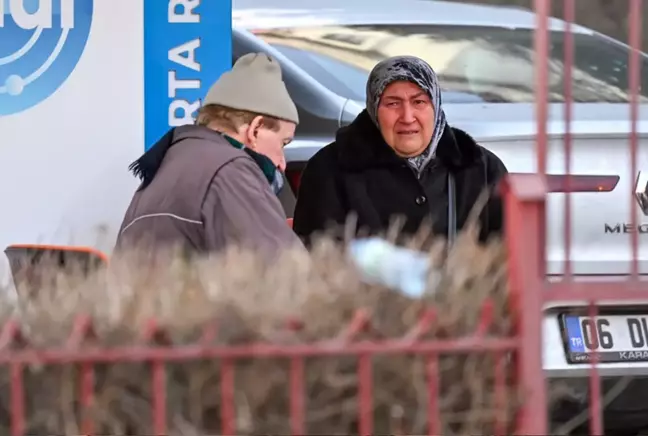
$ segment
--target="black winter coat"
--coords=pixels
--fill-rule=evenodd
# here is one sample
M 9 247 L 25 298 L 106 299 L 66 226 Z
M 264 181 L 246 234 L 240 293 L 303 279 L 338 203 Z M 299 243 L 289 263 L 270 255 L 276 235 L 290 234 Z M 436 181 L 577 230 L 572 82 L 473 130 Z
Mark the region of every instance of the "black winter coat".
M 447 126 L 438 145 L 436 156 L 419 177 L 403 158 L 397 156 L 385 142 L 365 110 L 351 124 L 340 129 L 336 136 L 336 140 L 319 151 L 310 159 L 303 173 L 294 214 L 294 230 L 308 245 L 311 235 L 337 225 L 344 225 L 350 212 L 355 212 L 359 230 L 373 234 L 384 232 L 397 215 L 405 219 L 401 232 L 406 235 L 415 233 L 422 224 L 431 224 L 435 236 L 448 236 L 449 221 L 455 222 L 457 231 L 464 226 L 473 206 L 482 192 L 488 188 L 491 192 L 488 202 L 480 215 L 480 240 L 485 242 L 490 236 L 500 234 L 503 227 L 503 204 L 497 190 L 492 189 L 508 170 L 496 155 L 476 143 L 472 137 L 462 130 Z M 453 175 L 455 197 L 454 220 L 449 216 L 448 173 Z

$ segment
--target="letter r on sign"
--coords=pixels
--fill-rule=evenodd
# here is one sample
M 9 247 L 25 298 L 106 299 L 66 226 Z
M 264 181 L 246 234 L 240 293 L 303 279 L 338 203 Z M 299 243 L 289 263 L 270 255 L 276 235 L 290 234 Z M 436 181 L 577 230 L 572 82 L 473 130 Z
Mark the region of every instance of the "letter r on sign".
M 185 100 L 173 100 L 169 107 L 168 116 L 168 126 L 175 127 L 194 123 L 193 113 L 199 109 L 202 101 L 198 100 L 191 103 Z M 181 116 L 178 116 L 177 112 L 181 112 Z
M 194 9 L 200 5 L 200 0 L 169 0 L 168 9 L 168 23 L 200 23 L 200 15 L 193 12 Z M 180 8 L 180 13 L 176 12 Z M 219 0 L 211 0 L 215 2 Z

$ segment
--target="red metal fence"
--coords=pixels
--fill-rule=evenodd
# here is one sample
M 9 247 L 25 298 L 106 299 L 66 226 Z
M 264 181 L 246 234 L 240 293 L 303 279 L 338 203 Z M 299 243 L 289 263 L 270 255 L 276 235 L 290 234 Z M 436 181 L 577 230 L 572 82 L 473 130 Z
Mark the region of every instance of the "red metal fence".
M 561 281 L 548 283 L 545 274 L 545 204 L 548 192 L 546 179 L 548 88 L 548 20 L 551 5 L 549 0 L 535 0 L 537 27 L 535 39 L 537 83 L 537 152 L 538 174 L 514 174 L 505 182 L 507 242 L 510 258 L 510 286 L 516 315 L 516 336 L 508 338 L 489 338 L 483 334 L 489 322 L 488 306 L 484 310 L 481 325 L 472 336 L 454 340 L 418 340 L 434 320 L 434 313 L 428 312 L 405 338 L 378 342 L 353 341 L 353 337 L 370 321 L 359 311 L 352 323 L 338 338 L 325 342 L 295 345 L 256 344 L 241 346 L 214 346 L 217 325 L 206 326 L 202 342 L 191 345 L 174 346 L 153 321 L 143 336 L 141 345 L 117 348 L 99 348 L 92 346 L 93 328 L 91 320 L 79 317 L 66 347 L 34 350 L 26 343 L 17 323 L 6 323 L 0 335 L 0 364 L 10 367 L 11 419 L 11 436 L 23 435 L 26 429 L 25 394 L 23 376 L 25 366 L 36 363 L 50 365 L 77 365 L 80 369 L 79 401 L 82 408 L 90 408 L 93 401 L 95 365 L 104 362 L 149 362 L 151 366 L 153 428 L 156 434 L 165 434 L 168 429 L 165 381 L 165 364 L 209 358 L 221 360 L 221 398 L 222 434 L 235 435 L 234 376 L 237 360 L 251 357 L 279 357 L 289 361 L 290 421 L 292 434 L 305 434 L 304 359 L 316 356 L 352 355 L 358 357 L 359 432 L 364 435 L 372 434 L 372 357 L 379 354 L 407 353 L 423 356 L 427 359 L 428 393 L 429 398 L 428 419 L 429 435 L 439 434 L 439 422 L 437 360 L 440 353 L 494 352 L 498 354 L 513 353 L 517 367 L 517 377 L 527 398 L 518 417 L 516 434 L 548 434 L 547 392 L 543 370 L 542 337 L 543 305 L 553 301 L 590 302 L 590 316 L 595 314 L 597 300 L 609 300 L 619 302 L 637 300 L 637 291 L 648 291 L 648 285 L 639 279 L 637 263 L 633 262 L 632 275 L 614 284 L 580 281 L 572 275 L 568 265 Z M 629 110 L 632 121 L 632 132 L 629 139 L 631 150 L 631 174 L 636 174 L 638 141 L 637 129 L 642 0 L 628 0 L 630 5 L 629 23 L 631 52 L 629 78 L 633 96 Z M 590 406 L 591 434 L 603 434 L 599 374 L 594 364 L 590 371 L 591 402 Z M 566 78 L 572 75 L 573 40 L 566 31 L 564 67 Z M 568 128 L 571 121 L 571 80 L 565 80 L 565 123 Z M 570 23 L 574 18 L 574 0 L 564 0 L 564 19 Z M 568 130 L 565 135 L 564 152 L 567 169 L 571 158 L 571 138 Z M 90 435 L 94 430 L 94 423 L 88 419 L 80 424 L 81 433 Z M 565 223 L 571 220 L 571 204 L 568 193 L 565 197 Z M 570 258 L 570 226 L 565 226 L 566 259 Z M 636 232 L 632 238 L 632 258 L 637 259 L 638 244 Z M 637 219 L 634 212 L 629 219 L 635 225 Z M 634 210 L 634 200 L 630 192 L 628 198 Z
M 360 310 L 351 322 L 336 338 L 329 341 L 296 345 L 281 345 L 262 343 L 238 346 L 215 346 L 214 340 L 218 332 L 216 324 L 205 326 L 201 342 L 190 345 L 173 345 L 167 334 L 152 321 L 143 333 L 141 345 L 113 348 L 98 348 L 91 346 L 95 336 L 91 320 L 82 316 L 77 319 L 66 346 L 61 348 L 35 350 L 26 343 L 16 322 L 6 324 L 0 336 L 0 364 L 9 365 L 11 374 L 10 384 L 11 400 L 11 436 L 25 435 L 26 413 L 24 405 L 26 392 L 22 382 L 26 365 L 78 365 L 80 382 L 78 396 L 81 409 L 90 411 L 93 404 L 95 373 L 95 365 L 103 363 L 150 362 L 153 431 L 158 435 L 168 434 L 167 398 L 165 380 L 165 365 L 204 359 L 218 359 L 221 363 L 221 435 L 236 435 L 235 390 L 234 376 L 237 361 L 247 358 L 281 358 L 289 361 L 289 384 L 285 387 L 290 393 L 290 428 L 293 435 L 307 435 L 305 424 L 304 367 L 306 357 L 356 356 L 358 360 L 357 372 L 359 413 L 358 420 L 359 434 L 372 435 L 373 410 L 372 403 L 373 387 L 371 358 L 378 355 L 410 354 L 425 357 L 428 394 L 428 432 L 432 435 L 440 435 L 438 395 L 438 355 L 444 353 L 478 353 L 491 352 L 499 356 L 498 369 L 495 376 L 496 389 L 503 389 L 505 375 L 502 370 L 506 354 L 515 351 L 519 343 L 517 338 L 490 338 L 484 336 L 492 319 L 492 313 L 486 304 L 474 335 L 456 340 L 438 341 L 423 341 L 417 340 L 431 327 L 435 317 L 432 311 L 425 312 L 409 333 L 401 339 L 376 342 L 354 341 L 354 337 L 370 326 L 370 318 Z M 90 417 L 80 423 L 81 434 L 92 435 L 96 426 Z M 496 397 L 506 402 L 505 392 L 496 392 Z
M 648 283 L 640 279 L 638 264 L 638 232 L 631 233 L 632 266 L 630 275 L 618 280 L 585 281 L 574 275 L 570 266 L 572 220 L 570 178 L 566 178 L 567 186 L 564 205 L 565 221 L 564 245 L 566 262 L 564 275 L 560 281 L 548 282 L 545 272 L 546 264 L 545 213 L 548 190 L 546 178 L 549 137 L 547 132 L 549 77 L 550 66 L 548 56 L 550 42 L 548 21 L 552 5 L 551 0 L 533 0 L 538 22 L 535 34 L 536 70 L 537 162 L 538 174 L 513 175 L 506 182 L 506 219 L 512 292 L 521 300 L 522 320 L 520 324 L 520 376 L 527 381 L 529 392 L 533 395 L 535 407 L 528 406 L 520 426 L 521 434 L 547 434 L 546 395 L 545 382 L 541 366 L 541 349 L 542 307 L 555 301 L 578 306 L 587 301 L 589 316 L 597 315 L 597 303 L 604 300 L 616 304 L 633 303 L 648 291 Z M 627 108 L 631 126 L 629 138 L 630 158 L 630 174 L 635 175 L 638 169 L 639 136 L 637 127 L 639 111 L 640 67 L 642 0 L 628 0 L 629 6 L 628 20 L 630 53 L 628 71 L 631 101 Z M 564 80 L 565 112 L 564 156 L 566 169 L 571 168 L 572 150 L 572 77 L 574 54 L 574 44 L 571 25 L 575 18 L 575 0 L 559 0 L 564 7 L 563 15 L 568 24 L 565 33 L 564 77 L 571 80 Z M 590 395 L 589 412 L 590 434 L 603 434 L 603 426 L 600 377 L 596 364 L 589 368 L 589 383 Z M 628 192 L 627 201 L 631 204 L 629 220 L 633 228 L 637 225 L 636 202 L 632 192 Z M 618 162 L 620 169 L 627 162 Z

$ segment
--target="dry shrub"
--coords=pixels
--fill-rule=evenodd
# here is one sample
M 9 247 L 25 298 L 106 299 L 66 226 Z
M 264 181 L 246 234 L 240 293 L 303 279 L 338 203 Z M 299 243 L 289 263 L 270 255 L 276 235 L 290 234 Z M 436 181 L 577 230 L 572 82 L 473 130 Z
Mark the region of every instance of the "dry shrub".
M 140 342 L 142 329 L 152 317 L 170 333 L 175 344 L 187 344 L 199 339 L 204 324 L 218 321 L 219 334 L 214 344 L 279 343 L 287 345 L 335 338 L 360 308 L 372 318 L 371 326 L 359 335 L 358 340 L 398 339 L 409 332 L 426 308 L 435 308 L 438 320 L 423 339 L 460 337 L 476 330 L 483 302 L 490 301 L 493 321 L 485 336 L 503 337 L 510 334 L 511 326 L 507 297 L 505 254 L 501 243 L 477 246 L 472 235 L 461 236 L 446 259 L 439 244 L 429 251 L 441 274 L 435 291 L 415 300 L 388 289 L 363 284 L 340 246 L 328 239 L 320 240 L 309 257 L 299 251 L 287 251 L 271 266 L 249 251 L 232 249 L 222 255 L 188 264 L 177 258 L 165 269 L 138 268 L 132 258 L 83 279 L 76 274 L 58 273 L 41 282 L 39 289 L 17 303 L 2 304 L 0 322 L 17 316 L 30 343 L 38 347 L 62 347 L 76 314 L 92 315 L 100 341 L 108 347 Z M 496 403 L 494 385 L 494 354 L 443 355 L 439 362 L 441 434 L 493 434 L 498 419 L 509 433 L 519 397 L 511 379 L 513 372 L 509 359 L 502 359 L 507 380 L 505 404 Z M 381 355 L 373 357 L 374 434 L 424 434 L 427 430 L 427 396 L 426 361 L 423 356 Z M 308 358 L 305 371 L 306 429 L 308 434 L 358 434 L 358 400 L 357 357 L 350 356 Z M 236 365 L 236 434 L 289 434 L 289 362 L 285 359 L 240 359 Z M 99 434 L 153 434 L 151 423 L 151 367 L 147 362 L 98 365 L 96 380 L 96 400 L 91 412 Z M 169 434 L 220 434 L 220 363 L 217 359 L 167 364 Z M 79 375 L 76 366 L 29 366 L 26 379 L 29 434 L 79 434 L 80 408 L 78 403 Z M 9 411 L 8 369 L 2 369 L 0 400 L 0 423 L 7 424 Z M 288 319 L 303 320 L 303 328 L 297 331 L 286 328 Z

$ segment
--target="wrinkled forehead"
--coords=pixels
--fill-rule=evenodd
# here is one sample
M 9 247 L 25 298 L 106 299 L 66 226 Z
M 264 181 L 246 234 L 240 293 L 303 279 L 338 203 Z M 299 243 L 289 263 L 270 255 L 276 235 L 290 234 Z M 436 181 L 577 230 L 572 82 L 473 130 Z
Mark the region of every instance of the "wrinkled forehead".
M 419 85 L 411 81 L 401 80 L 392 82 L 386 86 L 380 97 L 380 101 L 387 100 L 409 100 L 419 98 L 431 98 L 428 92 L 420 87 Z

